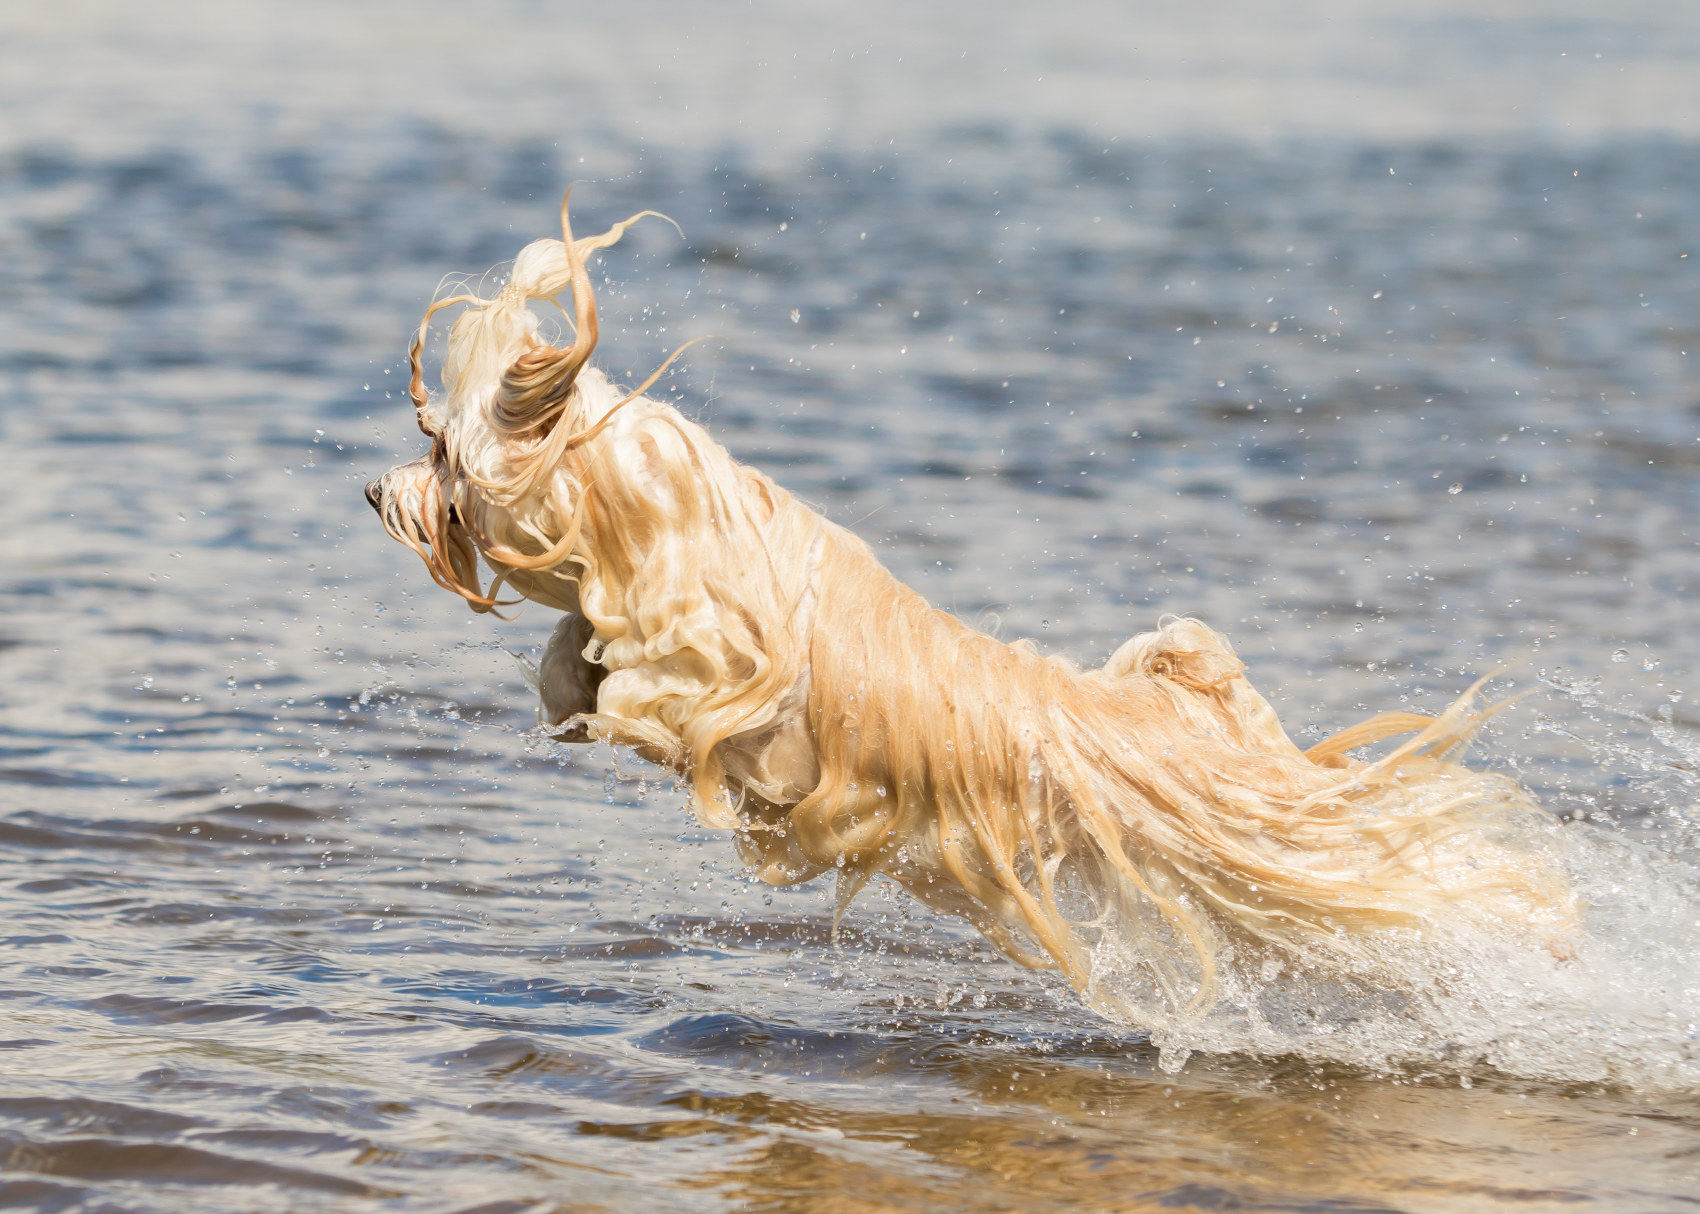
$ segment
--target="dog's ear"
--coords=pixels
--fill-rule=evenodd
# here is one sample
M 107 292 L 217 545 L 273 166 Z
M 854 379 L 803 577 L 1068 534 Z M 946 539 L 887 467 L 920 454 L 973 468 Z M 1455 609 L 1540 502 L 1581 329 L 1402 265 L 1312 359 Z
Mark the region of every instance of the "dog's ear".
M 420 556 L 434 582 L 464 598 L 476 612 L 489 612 L 518 600 L 502 601 L 495 597 L 502 580 L 499 576 L 485 593 L 481 588 L 477 548 L 457 512 L 452 493 L 453 476 L 440 449 L 444 440 L 436 438 L 432 455 L 407 467 L 409 484 L 399 492 L 393 487 L 385 496 L 380 514 L 386 532 Z

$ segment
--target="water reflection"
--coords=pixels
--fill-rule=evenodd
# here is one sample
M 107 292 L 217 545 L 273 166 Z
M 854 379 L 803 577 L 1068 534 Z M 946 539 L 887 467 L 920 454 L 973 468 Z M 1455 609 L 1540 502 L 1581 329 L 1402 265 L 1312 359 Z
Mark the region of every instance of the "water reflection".
M 213 53 L 202 75 L 112 117 L 117 143 L 67 134 L 70 110 L 31 116 L 0 149 L 0 420 L 7 455 L 0 620 L 1 1204 L 8 1208 L 542 1210 L 562 1208 L 1423 1210 L 1686 1209 L 1700 1184 L 1693 1095 L 1662 1087 L 1536 1084 L 1447 1061 L 1383 1076 L 1293 1060 L 1202 1056 L 1168 1076 L 1148 1044 L 885 891 L 872 890 L 835 946 L 821 892 L 752 888 L 659 774 L 603 750 L 561 755 L 529 734 L 531 705 L 510 655 L 547 634 L 538 612 L 507 626 L 467 616 L 373 526 L 360 486 L 417 442 L 396 377 L 406 330 L 444 271 L 480 274 L 549 222 L 560 186 L 583 174 L 586 217 L 666 209 L 688 233 L 640 232 L 602 263 L 606 367 L 645 371 L 685 336 L 726 335 L 663 382 L 738 453 L 877 544 L 884 559 L 938 603 L 1051 649 L 1095 659 L 1166 610 L 1196 611 L 1231 634 L 1300 737 L 1377 708 L 1434 706 L 1501 658 L 1528 657 L 1519 685 L 1545 688 L 1486 745 L 1583 830 L 1616 838 L 1597 915 L 1614 940 L 1681 935 L 1687 907 L 1644 902 L 1638 845 L 1669 858 L 1668 888 L 1690 889 L 1696 745 L 1691 707 L 1695 430 L 1695 148 L 1678 126 L 1609 138 L 1503 139 L 1489 123 L 1395 139 L 1370 121 L 1267 143 L 1182 130 L 1112 140 L 1076 100 L 1035 123 L 974 93 L 975 121 L 939 121 L 884 147 L 847 135 L 768 146 L 682 136 L 669 145 L 588 120 L 567 139 L 499 134 L 471 84 L 434 76 L 465 125 L 374 102 L 363 123 L 267 115 L 190 100 L 264 91 Z M 380 55 L 368 75 L 320 62 L 312 102 L 333 112 L 393 76 Z M 1616 1041 L 1605 1013 L 1572 1027 L 1600 1056 Z M 11 92 L 48 69 L 9 51 Z M 88 51 L 124 78 L 104 35 Z

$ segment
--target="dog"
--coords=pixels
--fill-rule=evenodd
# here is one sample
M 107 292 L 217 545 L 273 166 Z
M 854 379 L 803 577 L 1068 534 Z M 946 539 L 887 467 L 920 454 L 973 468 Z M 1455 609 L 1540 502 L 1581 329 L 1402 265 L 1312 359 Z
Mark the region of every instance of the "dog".
M 460 295 L 431 303 L 410 346 L 410 395 L 430 450 L 366 487 L 388 533 L 420 554 L 432 579 L 482 613 L 498 609 L 504 590 L 562 613 L 535 672 L 543 722 L 565 740 L 608 740 L 681 774 L 702 823 L 732 832 L 744 862 L 765 882 L 787 886 L 836 872 L 839 915 L 870 878 L 883 874 L 932 909 L 967 920 L 1009 959 L 1062 974 L 1095 1008 L 1170 1024 L 1210 1006 L 1224 960 L 1270 954 L 1358 973 L 1387 933 L 1421 936 L 1462 920 L 1537 940 L 1562 956 L 1575 908 L 1557 864 L 1529 839 L 1549 820 L 1513 781 L 1454 761 L 1488 712 L 1475 708 L 1479 684 L 1439 717 L 1384 713 L 1303 751 L 1290 740 L 1226 639 L 1195 618 L 1168 618 L 1091 670 L 975 631 L 894 579 L 865 544 L 729 454 L 672 406 L 644 395 L 671 361 L 630 392 L 589 365 L 599 328 L 585 257 L 612 245 L 643 212 L 597 236 L 575 240 L 564 199 L 561 237 L 527 244 L 495 297 Z M 449 331 L 439 391 L 425 389 L 424 346 L 435 313 L 462 306 Z M 550 345 L 530 304 L 571 294 L 573 341 Z M 1139 954 L 1137 981 L 1111 977 L 1110 946 Z M 1404 733 L 1412 736 L 1372 761 L 1349 752 Z

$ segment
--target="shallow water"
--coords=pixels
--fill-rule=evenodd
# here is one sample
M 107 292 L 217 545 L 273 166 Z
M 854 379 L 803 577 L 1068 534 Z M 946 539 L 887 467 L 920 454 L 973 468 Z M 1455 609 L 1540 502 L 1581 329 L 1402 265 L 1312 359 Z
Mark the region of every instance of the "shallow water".
M 1390 1210 L 1688 1210 L 1700 1199 L 1693 835 L 1700 738 L 1692 706 L 1700 450 L 1700 102 L 1686 84 L 1700 41 L 1688 9 L 1650 4 L 1588 10 L 1312 7 L 1290 26 L 1233 6 L 1141 27 L 1089 4 L 960 31 L 893 12 L 867 32 L 833 10 L 750 9 L 736 26 L 666 5 L 633 6 L 584 26 L 574 73 L 530 47 L 562 10 L 515 3 L 474 20 L 440 9 L 206 8 L 133 30 L 117 7 L 18 7 L 0 29 L 0 426 L 6 460 L 0 637 L 0 1206 L 45 1210 L 1053 1209 Z M 1231 635 L 1299 738 L 1389 706 L 1439 707 L 1478 673 L 1520 660 L 1501 685 L 1536 693 L 1499 720 L 1479 755 L 1534 787 L 1592 864 L 1589 950 L 1569 971 L 1576 990 L 1539 1065 L 1481 1042 L 1522 1032 L 1486 993 L 1431 1051 L 1384 1069 L 1331 1061 L 1327 1009 L 1272 977 L 1265 1001 L 1297 1026 L 1290 1051 L 1204 1054 L 1165 1074 L 1149 1041 L 880 888 L 863 896 L 834 947 L 826 891 L 752 887 L 660 773 L 600 748 L 567 754 L 539 741 L 516 662 L 550 627 L 535 609 L 508 625 L 469 615 L 376 527 L 359 487 L 418 444 L 398 378 L 404 338 L 444 272 L 479 274 L 549 228 L 560 189 L 576 178 L 584 227 L 650 206 L 672 214 L 602 259 L 605 368 L 641 376 L 688 336 L 721 335 L 663 383 L 727 445 L 872 542 L 898 574 L 959 614 L 1090 662 L 1167 611 L 1195 612 Z M 614 52 L 649 37 L 659 49 L 627 66 Z

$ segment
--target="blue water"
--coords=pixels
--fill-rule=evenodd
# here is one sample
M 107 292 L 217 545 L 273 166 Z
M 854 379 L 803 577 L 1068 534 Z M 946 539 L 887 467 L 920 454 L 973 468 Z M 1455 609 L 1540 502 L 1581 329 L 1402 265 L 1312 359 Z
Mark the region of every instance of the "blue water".
M 598 263 L 606 369 L 642 377 L 683 339 L 714 332 L 662 386 L 736 453 L 871 541 L 897 574 L 961 616 L 1092 662 L 1166 611 L 1195 612 L 1232 637 L 1298 737 L 1392 706 L 1435 707 L 1500 662 L 1533 698 L 1501 720 L 1480 759 L 1516 772 L 1604 858 L 1600 931 L 1681 935 L 1693 903 L 1636 899 L 1645 873 L 1689 889 L 1693 834 L 1700 443 L 1700 104 L 1689 82 L 1700 42 L 1686 7 L 1305 9 L 1285 16 L 1239 6 L 1136 20 L 1115 6 L 991 6 L 977 23 L 882 8 L 639 5 L 613 12 L 518 2 L 468 14 L 444 6 L 188 8 L 138 24 L 126 9 L 21 7 L 0 18 L 0 419 L 7 526 L 0 535 L 0 1206 L 38 1210 L 1070 1209 L 1685 1210 L 1700 1191 L 1700 1103 L 1679 1082 L 1687 1047 L 1620 1038 L 1616 1007 L 1580 1023 L 1572 1081 L 1505 1074 L 1447 1053 L 1380 1071 L 1330 1062 L 1325 1048 L 1200 1056 L 1168 1076 L 1145 1039 L 882 888 L 866 894 L 834 947 L 825 892 L 751 886 L 661 773 L 603 749 L 565 754 L 542 742 L 514 659 L 548 634 L 543 611 L 503 624 L 468 614 L 375 526 L 359 487 L 418 444 L 399 379 L 406 337 L 444 274 L 480 274 L 550 228 L 567 182 L 585 229 L 647 207 L 669 213 Z

